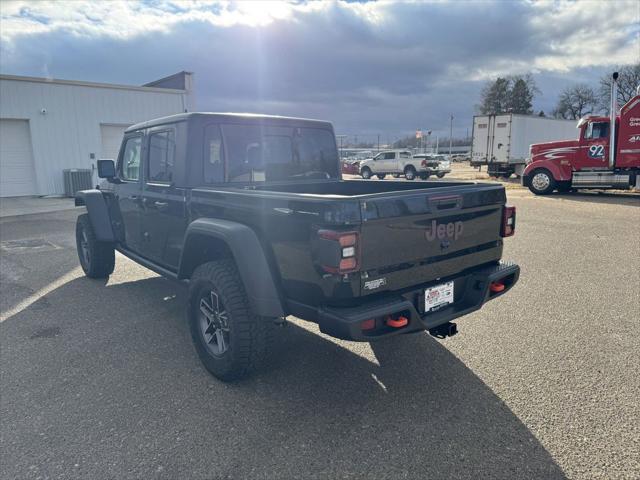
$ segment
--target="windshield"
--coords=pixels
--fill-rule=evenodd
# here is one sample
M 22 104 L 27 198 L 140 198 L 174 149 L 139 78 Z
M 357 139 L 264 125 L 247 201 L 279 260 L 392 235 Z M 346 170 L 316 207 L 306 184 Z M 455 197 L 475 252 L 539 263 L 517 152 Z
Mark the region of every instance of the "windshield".
M 338 178 L 338 153 L 333 133 L 329 130 L 316 128 L 223 124 L 222 129 L 227 157 L 227 176 L 229 182 L 279 181 L 283 180 L 318 179 Z

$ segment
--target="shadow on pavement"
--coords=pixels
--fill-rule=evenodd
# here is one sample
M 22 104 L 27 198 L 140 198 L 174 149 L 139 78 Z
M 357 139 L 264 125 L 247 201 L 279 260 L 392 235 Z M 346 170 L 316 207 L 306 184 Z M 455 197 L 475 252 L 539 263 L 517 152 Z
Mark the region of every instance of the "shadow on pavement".
M 562 471 L 530 431 L 488 386 L 442 345 L 424 334 L 417 334 L 374 344 L 348 344 L 350 349 L 293 324 L 282 329 L 271 363 L 251 378 L 232 385 L 220 383 L 203 370 L 192 347 L 184 314 L 185 288 L 158 277 L 109 286 L 84 278 L 73 280 L 2 323 L 2 448 L 5 460 L 0 471 L 3 478 L 54 476 L 86 478 L 524 478 L 564 478 Z

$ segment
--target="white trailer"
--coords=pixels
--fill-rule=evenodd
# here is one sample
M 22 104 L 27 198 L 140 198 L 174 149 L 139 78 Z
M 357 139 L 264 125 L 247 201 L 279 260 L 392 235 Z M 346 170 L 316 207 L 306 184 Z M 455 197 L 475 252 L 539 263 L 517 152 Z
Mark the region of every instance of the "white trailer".
M 488 165 L 489 174 L 496 177 L 500 176 L 508 177 L 515 172 L 519 177 L 524 169 L 529 153 L 530 144 L 578 138 L 577 120 L 563 120 L 537 116 L 516 114 L 498 114 L 496 115 L 482 115 L 474 116 L 472 136 L 471 165 L 475 166 Z

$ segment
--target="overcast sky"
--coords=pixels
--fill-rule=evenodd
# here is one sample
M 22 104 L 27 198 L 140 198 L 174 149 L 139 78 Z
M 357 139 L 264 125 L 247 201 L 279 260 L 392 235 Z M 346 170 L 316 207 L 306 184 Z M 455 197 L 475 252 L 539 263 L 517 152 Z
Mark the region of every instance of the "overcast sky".
M 202 110 L 256 112 L 319 118 L 334 121 L 337 133 L 363 135 L 381 133 L 384 141 L 424 128 L 448 136 L 448 115 L 454 114 L 455 135 L 465 135 L 485 81 L 498 75 L 532 72 L 541 91 L 533 107 L 550 112 L 562 87 L 578 81 L 597 84 L 597 79 L 617 65 L 640 62 L 640 1 L 516 2 L 479 2 L 439 1 L 430 3 L 344 2 L 298 2 L 291 4 L 273 2 L 155 1 L 124 3 L 114 1 L 78 2 L 1 1 L 0 6 L 0 72 L 11 74 L 139 85 L 181 70 L 195 71 L 197 108 Z

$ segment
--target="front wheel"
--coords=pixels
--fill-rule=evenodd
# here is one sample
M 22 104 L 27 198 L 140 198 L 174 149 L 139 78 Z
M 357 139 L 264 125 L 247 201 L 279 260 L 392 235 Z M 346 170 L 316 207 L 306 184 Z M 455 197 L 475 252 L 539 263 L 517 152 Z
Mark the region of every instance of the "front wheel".
M 548 170 L 544 169 L 537 169 L 532 172 L 530 181 L 529 186 L 530 191 L 537 195 L 545 195 L 550 193 L 554 190 L 556 186 L 556 182 L 552 174 Z
M 230 381 L 239 379 L 247 375 L 264 361 L 266 357 L 273 329 L 272 319 L 257 316 L 249 309 L 249 302 L 240 276 L 233 260 L 224 259 L 200 265 L 194 272 L 191 278 L 189 293 L 188 318 L 193 342 L 200 359 L 208 371 L 221 380 Z
M 115 264 L 115 251 L 112 243 L 102 242 L 97 240 L 88 214 L 82 214 L 77 218 L 76 229 L 76 242 L 79 259 L 82 268 L 87 277 L 94 278 L 107 278 L 113 272 Z
M 361 175 L 363 179 L 370 179 L 372 175 L 372 174 L 371 170 L 367 167 L 366 167 L 361 170 Z
M 404 170 L 405 178 L 408 180 L 414 180 L 416 177 L 416 171 L 414 167 L 410 166 L 409 166 Z

